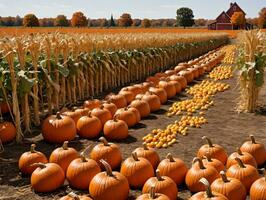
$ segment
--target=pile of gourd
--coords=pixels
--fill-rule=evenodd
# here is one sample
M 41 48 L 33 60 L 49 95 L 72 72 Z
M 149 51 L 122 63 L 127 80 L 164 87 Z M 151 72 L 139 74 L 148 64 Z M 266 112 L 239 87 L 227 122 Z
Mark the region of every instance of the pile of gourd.
M 61 187 L 66 179 L 71 188 L 78 190 L 89 190 L 89 195 L 80 196 L 72 192 L 66 196 L 62 197 L 61 200 L 75 200 L 79 199 L 84 200 L 124 200 L 128 199 L 130 189 L 141 189 L 143 194 L 137 198 L 138 200 L 151 199 L 176 200 L 178 195 L 178 188 L 183 182 L 192 193 L 196 193 L 189 199 L 194 200 L 208 199 L 237 200 L 245 200 L 249 192 L 251 200 L 261 200 L 266 199 L 266 177 L 260 177 L 257 167 L 263 165 L 266 161 L 266 150 L 264 145 L 256 141 L 254 136 L 250 135 L 251 140 L 246 142 L 235 152 L 228 156 L 226 151 L 221 145 L 212 143 L 210 139 L 205 136 L 201 139 L 207 140 L 207 144 L 200 147 L 190 169 L 186 165 L 181 159 L 174 157 L 169 153 L 165 159 L 161 160 L 158 154 L 153 148 L 145 146 L 135 149 L 132 153 L 131 157 L 127 158 L 122 162 L 122 154 L 118 145 L 112 143 L 108 143 L 105 138 L 100 138 L 100 144 L 98 144 L 91 149 L 87 148 L 80 155 L 74 148 L 68 147 L 67 142 L 64 143 L 62 147 L 56 149 L 50 154 L 49 163 L 46 156 L 42 153 L 35 150 L 35 145 L 31 145 L 31 150 L 22 154 L 19 160 L 19 169 L 26 175 L 31 175 L 31 186 L 34 191 L 46 193 L 51 192 Z
M 217 80 L 221 80 L 228 79 L 233 77 L 233 67 L 229 65 L 223 65 L 219 66 L 215 68 L 213 68 L 215 69 L 211 71 L 213 72 L 210 72 L 209 77 L 212 79 Z
M 52 143 L 61 143 L 64 141 L 71 141 L 78 135 L 82 138 L 90 139 L 100 137 L 103 131 L 103 136 L 110 140 L 121 140 L 128 137 L 128 128 L 136 125 L 143 118 L 147 117 L 151 112 L 155 112 L 159 110 L 162 104 L 166 104 L 167 100 L 174 97 L 184 89 L 186 88 L 188 83 L 190 83 L 206 72 L 208 72 L 222 60 L 224 53 L 217 51 L 211 51 L 205 55 L 186 63 L 181 63 L 172 70 L 168 70 L 163 73 L 158 73 L 151 77 L 148 77 L 145 82 L 122 88 L 118 94 L 108 94 L 103 101 L 96 99 L 85 101 L 83 107 L 77 108 L 73 108 L 73 110 L 63 109 L 55 115 L 52 115 L 45 119 L 42 124 L 42 135 L 45 140 Z

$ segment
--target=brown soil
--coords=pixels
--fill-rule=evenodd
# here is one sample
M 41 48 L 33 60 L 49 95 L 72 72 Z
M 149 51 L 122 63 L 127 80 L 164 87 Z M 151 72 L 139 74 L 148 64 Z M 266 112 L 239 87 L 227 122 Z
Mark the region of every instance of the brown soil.
M 178 139 L 180 142 L 167 149 L 158 149 L 161 159 L 165 157 L 167 153 L 171 153 L 175 156 L 184 160 L 189 167 L 191 165 L 191 161 L 195 155 L 197 150 L 203 143 L 201 137 L 206 135 L 212 138 L 213 142 L 224 146 L 229 154 L 233 152 L 236 147 L 240 146 L 243 141 L 247 139 L 249 134 L 254 134 L 259 142 L 266 144 L 266 139 L 265 135 L 266 131 L 266 113 L 248 114 L 243 113 L 237 114 L 234 109 L 236 105 L 236 101 L 238 96 L 238 92 L 235 79 L 224 81 L 231 85 L 231 89 L 218 94 L 214 98 L 215 105 L 206 112 L 206 117 L 209 122 L 200 129 L 190 129 L 188 136 L 179 136 Z M 58 145 L 48 144 L 43 141 L 39 131 L 37 131 L 22 144 L 11 144 L 5 145 L 5 150 L 0 156 L 0 200 L 25 199 L 57 199 L 73 189 L 66 185 L 58 190 L 49 194 L 37 194 L 30 190 L 30 178 L 21 175 L 18 169 L 17 162 L 19 157 L 23 152 L 28 151 L 31 142 L 37 142 L 37 149 L 43 152 L 48 156 Z M 164 114 L 174 100 L 167 103 L 169 104 L 163 106 L 161 110 L 155 114 L 150 115 L 147 119 L 143 120 L 135 128 L 130 130 L 130 138 L 118 143 L 122 150 L 124 159 L 128 157 L 133 150 L 141 145 L 143 136 L 155 128 L 163 128 L 168 124 L 179 118 L 177 117 L 169 118 Z M 74 146 L 77 150 L 81 150 L 91 144 L 95 145 L 97 141 L 81 140 L 77 140 L 70 142 L 70 146 Z M 179 199 L 188 199 L 191 194 L 184 186 L 179 188 Z M 135 199 L 141 192 L 136 190 L 131 190 L 129 199 Z M 175 100 L 187 98 L 183 92 Z M 266 90 L 264 89 L 262 93 L 264 100 L 266 97 Z M 77 191 L 80 193 L 88 193 L 88 191 Z

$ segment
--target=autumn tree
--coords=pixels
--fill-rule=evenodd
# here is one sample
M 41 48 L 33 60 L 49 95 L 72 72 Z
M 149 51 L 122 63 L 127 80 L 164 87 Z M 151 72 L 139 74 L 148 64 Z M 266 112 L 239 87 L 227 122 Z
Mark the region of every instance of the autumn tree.
M 119 21 L 119 26 L 124 27 L 128 27 L 132 25 L 133 21 L 130 14 L 126 13 L 124 13 L 123 15 L 122 13 L 122 17 L 121 15 Z
M 194 16 L 193 12 L 190 8 L 184 7 L 180 8 L 179 8 L 176 13 L 177 14 L 176 19 L 177 25 L 180 26 L 185 27 L 183 28 L 187 27 L 190 27 L 194 25 Z
M 75 12 L 72 17 L 71 20 L 71 25 L 74 27 L 84 27 L 88 25 L 88 21 L 85 15 L 81 12 Z
M 55 18 L 54 22 L 54 26 L 65 27 L 69 26 L 69 21 L 68 21 L 66 16 L 64 15 L 59 15 Z
M 206 26 L 207 24 L 207 22 L 208 20 L 201 18 L 199 19 L 195 19 L 195 25 L 198 26 Z
M 23 21 L 23 26 L 28 27 L 35 27 L 39 26 L 39 21 L 37 17 L 33 14 L 28 14 L 24 16 Z
M 262 28 L 266 28 L 266 6 L 264 9 L 263 7 L 259 13 L 258 24 L 259 28 L 264 29 Z
M 148 19 L 146 18 L 142 20 L 141 23 L 141 27 L 148 28 L 151 26 L 151 21 Z
M 242 28 L 246 27 L 244 26 L 246 23 L 245 14 L 242 12 L 234 12 L 234 13 L 231 18 L 231 21 L 233 25 L 239 27 L 237 28 Z
M 141 25 L 141 20 L 139 19 L 133 19 L 133 21 L 132 26 L 137 27 Z

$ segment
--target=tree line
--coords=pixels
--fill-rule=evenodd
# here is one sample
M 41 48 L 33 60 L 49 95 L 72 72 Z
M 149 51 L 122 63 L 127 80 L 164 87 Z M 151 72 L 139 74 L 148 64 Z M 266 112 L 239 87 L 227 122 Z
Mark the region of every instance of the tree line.
M 40 26 L 41 27 L 79 27 L 131 27 L 142 27 L 146 28 L 151 27 L 174 27 L 179 26 L 184 27 L 189 27 L 193 26 L 198 27 L 206 27 L 213 20 L 201 19 L 194 19 L 193 11 L 189 8 L 179 8 L 176 13 L 176 19 L 133 19 L 129 13 L 125 13 L 121 15 L 119 19 L 114 19 L 112 14 L 109 20 L 105 18 L 93 19 L 87 18 L 83 12 L 77 12 L 73 13 L 72 18 L 68 20 L 65 15 L 59 15 L 55 18 L 43 18 L 39 19 L 33 14 L 28 14 L 21 18 L 20 16 L 12 17 L 0 17 L 0 26 L 15 26 L 36 27 Z M 266 28 L 266 8 L 263 8 L 260 12 L 257 18 L 250 18 L 246 19 L 247 22 L 255 26 L 262 28 Z

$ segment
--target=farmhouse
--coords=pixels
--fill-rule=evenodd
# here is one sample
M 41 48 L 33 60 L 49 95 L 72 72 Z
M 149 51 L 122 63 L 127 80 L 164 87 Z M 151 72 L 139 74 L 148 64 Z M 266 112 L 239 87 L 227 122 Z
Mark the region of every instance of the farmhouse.
M 224 10 L 216 19 L 216 20 L 208 25 L 208 29 L 211 30 L 228 30 L 245 29 L 251 29 L 253 28 L 251 24 L 247 23 L 243 26 L 234 26 L 231 21 L 231 19 L 232 15 L 236 12 L 243 12 L 245 16 L 246 14 L 236 2 L 234 3 L 230 3 L 230 8 L 225 12 Z

